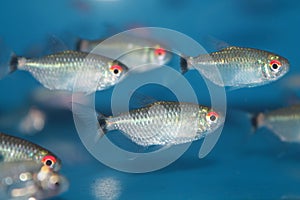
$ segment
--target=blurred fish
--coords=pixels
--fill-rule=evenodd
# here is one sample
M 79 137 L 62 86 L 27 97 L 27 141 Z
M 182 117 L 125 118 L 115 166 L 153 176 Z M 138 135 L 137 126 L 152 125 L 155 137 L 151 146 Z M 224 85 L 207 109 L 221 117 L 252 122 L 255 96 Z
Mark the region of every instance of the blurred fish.
M 121 56 L 117 59 L 130 68 L 136 68 L 137 71 L 145 71 L 150 69 L 142 65 L 149 64 L 156 67 L 162 66 L 171 60 L 172 54 L 167 50 L 165 46 L 161 44 L 157 41 L 151 41 L 151 40 L 128 34 L 121 34 L 107 40 L 93 40 L 91 41 L 82 39 L 78 41 L 77 46 L 77 51 L 90 52 L 94 49 L 93 53 L 97 53 L 105 55 L 119 55 Z M 105 54 L 102 54 L 104 50 Z
M 18 69 L 28 71 L 44 86 L 52 90 L 64 90 L 90 93 L 96 90 L 104 90 L 116 84 L 127 72 L 127 67 L 120 62 L 103 56 L 81 52 L 71 51 L 64 51 L 59 53 L 48 55 L 44 57 L 29 59 L 22 57 L 13 56 L 10 63 L 12 72 Z M 74 83 L 79 83 L 74 87 Z
M 17 131 L 22 134 L 31 135 L 35 134 L 43 130 L 47 120 L 47 116 L 46 112 L 35 106 L 28 107 L 27 105 L 23 105 L 25 106 L 18 107 L 7 112 L 1 112 L 0 110 L 0 126 L 3 128 L 17 128 Z
M 29 135 L 32 135 L 43 130 L 45 124 L 46 118 L 46 114 L 41 110 L 35 107 L 31 107 L 25 117 L 24 116 L 18 125 L 19 129 L 22 133 Z
M 280 138 L 281 141 L 286 142 L 293 142 L 300 143 L 300 105 L 293 105 L 295 106 L 286 107 L 271 111 L 267 113 L 261 113 L 256 116 L 253 117 L 252 122 L 254 127 L 257 128 L 265 127 L 269 129 Z
M 0 134 L 0 163 L 4 163 L 8 162 L 19 161 L 33 160 L 37 163 L 43 163 L 44 165 L 54 169 L 56 171 L 60 170 L 61 165 L 61 161 L 51 152 L 44 148 L 40 146 L 23 139 L 1 133 Z
M 58 91 L 48 90 L 44 88 L 36 88 L 32 93 L 31 98 L 30 96 L 30 101 L 34 102 L 34 104 L 44 108 L 52 109 L 50 110 L 56 109 L 71 110 L 72 108 L 72 101 L 79 99 L 78 101 L 85 103 L 86 103 L 87 99 L 82 94 L 78 93 L 74 93 L 67 91 Z
M 50 198 L 58 195 L 67 190 L 69 185 L 66 178 L 54 172 L 47 167 L 36 163 L 32 161 L 16 161 L 18 162 L 0 163 L 0 198 L 3 199 L 21 200 L 19 199 L 33 200 Z
M 109 117 L 105 117 L 99 114 L 98 119 L 100 126 L 104 133 L 113 130 L 120 130 L 131 140 L 141 146 L 162 145 L 175 145 L 194 141 L 202 138 L 207 134 L 217 129 L 224 121 L 224 117 L 220 114 L 210 108 L 196 104 L 189 103 L 167 102 L 155 102 L 145 107 L 115 116 Z
M 246 87 L 253 87 L 270 83 L 280 78 L 289 71 L 289 61 L 283 57 L 270 52 L 256 49 L 230 46 L 219 51 L 208 54 L 205 54 L 194 57 L 182 56 L 181 63 L 182 74 L 193 68 L 200 70 L 201 74 L 217 85 L 222 86 L 227 86 L 236 89 Z M 222 79 L 219 79 L 212 69 L 215 65 L 220 73 Z

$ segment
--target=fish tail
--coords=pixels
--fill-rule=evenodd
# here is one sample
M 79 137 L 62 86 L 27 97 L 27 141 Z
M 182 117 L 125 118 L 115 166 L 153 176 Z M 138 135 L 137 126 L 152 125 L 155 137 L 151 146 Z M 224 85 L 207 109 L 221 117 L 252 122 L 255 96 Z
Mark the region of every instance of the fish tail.
M 188 71 L 188 66 L 187 59 L 185 57 L 181 56 L 180 59 L 180 63 L 181 73 L 184 74 Z
M 9 73 L 12 73 L 18 69 L 19 61 L 19 57 L 15 54 L 13 53 L 11 57 L 10 63 L 9 64 L 10 68 Z
M 78 39 L 78 41 L 76 43 L 76 51 L 81 51 L 82 47 L 82 44 L 83 40 L 82 39 Z
M 99 113 L 98 114 L 97 119 L 100 127 L 104 134 L 107 132 L 108 132 L 107 125 L 107 116 L 106 118 L 103 114 Z
M 264 117 L 263 113 L 259 113 L 259 114 L 252 115 L 251 118 L 251 122 L 253 130 L 253 132 L 257 132 L 255 131 L 262 126 L 264 121 Z

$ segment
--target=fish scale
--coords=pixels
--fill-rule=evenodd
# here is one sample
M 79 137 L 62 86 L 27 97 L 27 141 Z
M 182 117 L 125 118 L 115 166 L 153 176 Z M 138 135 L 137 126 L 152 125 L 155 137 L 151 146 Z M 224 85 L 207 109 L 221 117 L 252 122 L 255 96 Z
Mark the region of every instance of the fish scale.
M 130 139 L 134 142 L 142 146 L 159 145 L 172 145 L 190 142 L 199 139 L 203 137 L 217 128 L 225 121 L 222 115 L 218 113 L 217 120 L 213 122 L 209 121 L 207 117 L 209 113 L 217 113 L 208 107 L 190 103 L 166 102 L 156 102 L 145 107 L 127 112 L 119 115 L 106 118 L 100 115 L 99 122 L 105 133 L 106 132 L 112 130 L 119 130 L 125 134 Z
M 281 141 L 288 142 L 295 142 L 300 143 L 300 105 L 295 105 L 293 106 L 281 108 L 265 113 L 261 113 L 254 117 L 252 120 L 254 127 L 257 128 L 265 127 L 269 129 L 276 135 L 280 138 Z
M 181 64 L 182 71 L 184 72 L 191 69 L 195 67 L 196 69 L 200 71 L 202 75 L 217 85 L 222 86 L 227 86 L 235 88 L 248 87 L 252 87 L 269 83 L 273 81 L 277 80 L 284 75 L 289 71 L 289 63 L 287 59 L 283 57 L 270 52 L 265 51 L 251 48 L 233 47 L 228 47 L 219 51 L 208 54 L 202 54 L 196 57 L 183 57 Z M 273 60 L 279 61 L 281 64 L 279 70 L 274 71 L 270 66 Z M 216 75 L 216 69 L 220 72 L 221 78 Z
M 1 157 L 0 163 L 3 162 L 12 162 L 17 161 L 32 160 L 38 163 L 39 164 L 41 164 L 42 160 L 45 156 L 50 155 L 56 158 L 57 162 L 54 166 L 58 168 L 60 167 L 60 160 L 51 152 L 40 146 L 30 142 L 23 139 L 12 136 L 2 133 L 0 133 L 0 159 Z
M 118 61 L 99 55 L 73 51 L 65 51 L 49 55 L 39 58 L 28 59 L 23 57 L 14 57 L 11 61 L 11 68 L 14 70 L 18 69 L 28 71 L 45 87 L 54 90 L 64 90 L 71 91 L 88 92 L 107 89 L 115 84 L 124 76 L 128 69 L 125 65 Z M 117 66 L 119 70 L 117 74 L 110 68 Z M 76 88 L 73 88 L 77 80 Z
M 162 44 L 158 41 L 153 41 L 150 39 L 137 36 L 130 34 L 123 33 L 107 39 L 105 40 L 79 40 L 77 45 L 77 50 L 85 52 L 92 52 L 97 54 L 109 56 L 118 57 L 118 60 L 125 64 L 128 68 L 135 68 L 135 72 L 143 72 L 153 68 L 161 66 L 169 62 L 172 57 L 172 53 L 168 50 L 166 46 Z

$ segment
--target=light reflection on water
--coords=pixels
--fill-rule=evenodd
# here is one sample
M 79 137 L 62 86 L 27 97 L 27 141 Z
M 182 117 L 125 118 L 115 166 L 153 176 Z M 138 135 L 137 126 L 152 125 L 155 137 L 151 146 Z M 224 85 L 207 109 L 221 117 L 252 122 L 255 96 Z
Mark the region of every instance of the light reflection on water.
M 120 181 L 115 178 L 111 177 L 106 177 L 108 178 L 102 178 L 96 179 L 94 183 L 91 186 L 92 193 L 93 195 L 96 199 L 107 200 L 114 200 L 119 199 L 119 198 L 121 194 L 121 185 Z

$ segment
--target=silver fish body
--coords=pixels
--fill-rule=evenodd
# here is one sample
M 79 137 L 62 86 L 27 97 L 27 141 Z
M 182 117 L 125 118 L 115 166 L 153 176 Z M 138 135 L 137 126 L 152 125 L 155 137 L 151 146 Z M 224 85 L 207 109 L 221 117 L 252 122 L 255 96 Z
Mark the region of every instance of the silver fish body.
M 22 199 L 26 200 L 30 199 L 44 199 L 56 196 L 67 190 L 69 185 L 67 179 L 46 167 L 36 163 L 32 161 L 15 161 L 17 162 L 0 163 L 0 198 L 3 199 L 21 200 Z
M 200 55 L 197 57 L 184 57 L 181 67 L 183 72 L 184 72 L 195 67 L 200 71 L 202 75 L 217 85 L 239 88 L 246 87 L 252 87 L 267 84 L 279 79 L 289 71 L 289 63 L 287 59 L 283 57 L 273 53 L 257 49 L 237 47 L 232 46 L 213 53 Z M 215 68 L 219 71 L 221 78 L 216 75 Z
M 19 161 L 34 161 L 38 164 L 43 164 L 57 171 L 59 170 L 61 166 L 61 162 L 59 158 L 51 152 L 48 150 L 38 145 L 23 139 L 5 134 L 4 133 L 0 133 L 0 163 L 12 162 Z
M 84 92 L 92 92 L 98 90 L 104 90 L 116 84 L 127 72 L 127 67 L 120 62 L 103 56 L 74 51 L 65 51 L 49 55 L 39 58 L 28 59 L 23 57 L 12 57 L 11 64 L 12 71 L 17 70 L 15 69 L 24 70 L 30 72 L 43 86 L 52 90 L 62 90 Z
M 103 116 L 99 116 L 99 121 L 100 125 L 105 132 L 112 130 L 119 130 L 125 134 L 130 139 L 137 144 L 142 146 L 161 145 L 175 145 L 194 141 L 202 138 L 207 134 L 217 129 L 224 121 L 224 117 L 219 113 L 205 106 L 201 106 L 197 104 L 172 102 L 156 102 L 145 107 L 115 116 L 104 118 Z
M 164 45 L 158 42 L 132 35 L 128 34 L 121 34 L 114 37 L 110 38 L 106 40 L 80 40 L 77 45 L 77 50 L 85 52 L 89 52 L 93 51 L 93 53 L 107 55 L 117 55 L 118 57 L 117 59 L 123 63 L 131 69 L 134 68 L 138 71 L 144 71 L 148 70 L 150 66 L 144 66 L 151 63 L 151 67 L 158 67 L 163 65 L 169 62 L 172 58 L 172 54 L 168 51 Z
M 288 142 L 295 142 L 300 143 L 300 105 L 296 105 L 294 106 L 293 106 L 282 108 L 265 113 L 261 113 L 254 119 L 255 123 L 255 126 L 258 128 L 265 127 L 269 129 L 280 138 L 281 141 Z

